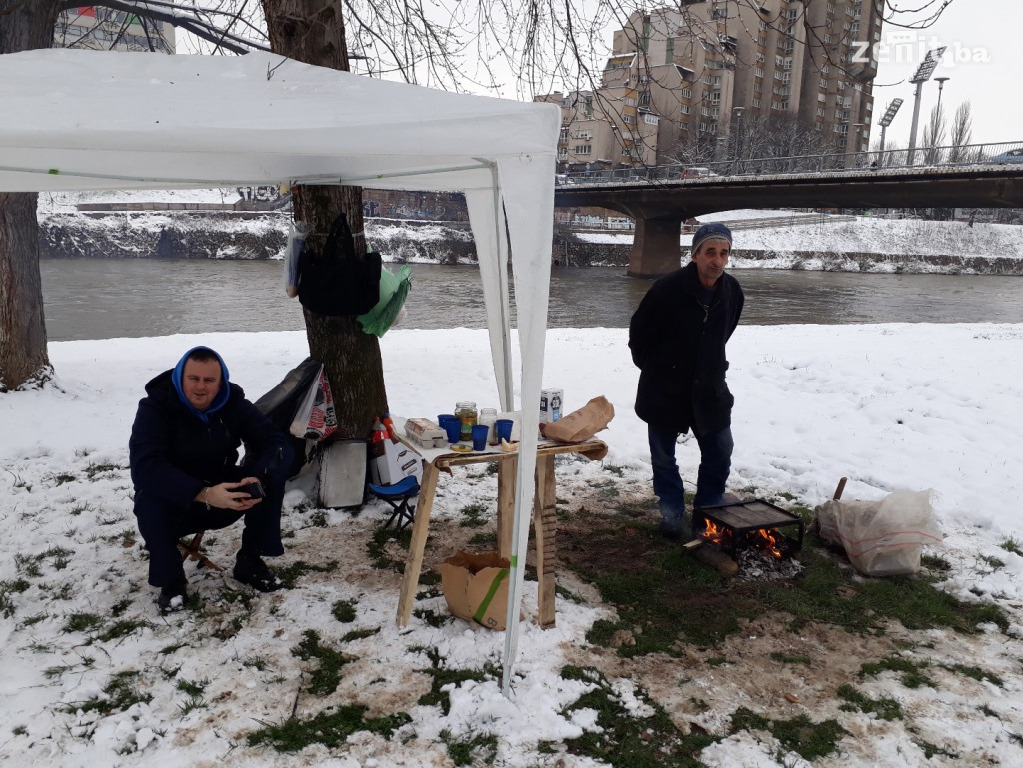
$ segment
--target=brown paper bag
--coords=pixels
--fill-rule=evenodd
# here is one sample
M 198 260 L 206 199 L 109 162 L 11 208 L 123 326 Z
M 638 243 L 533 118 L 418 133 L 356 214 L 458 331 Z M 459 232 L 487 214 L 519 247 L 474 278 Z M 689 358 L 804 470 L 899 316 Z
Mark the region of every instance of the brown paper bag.
M 614 406 L 603 396 L 598 396 L 590 400 L 586 405 L 557 421 L 541 424 L 541 430 L 546 438 L 567 443 L 582 442 L 590 439 L 598 432 L 605 429 L 614 416 Z

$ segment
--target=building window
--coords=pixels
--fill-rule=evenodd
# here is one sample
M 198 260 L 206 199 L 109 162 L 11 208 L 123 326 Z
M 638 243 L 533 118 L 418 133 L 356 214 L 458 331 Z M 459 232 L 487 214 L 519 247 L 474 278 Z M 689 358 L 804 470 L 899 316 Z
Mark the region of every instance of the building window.
M 592 145 L 586 144 L 584 145 L 577 145 L 573 148 L 573 152 L 577 155 L 586 155 L 591 153 L 592 149 Z
M 681 104 L 680 107 L 680 112 L 683 114 L 689 114 L 691 109 L 689 105 L 685 104 Z
M 691 88 L 683 88 L 680 93 L 683 98 L 691 99 L 693 94 Z

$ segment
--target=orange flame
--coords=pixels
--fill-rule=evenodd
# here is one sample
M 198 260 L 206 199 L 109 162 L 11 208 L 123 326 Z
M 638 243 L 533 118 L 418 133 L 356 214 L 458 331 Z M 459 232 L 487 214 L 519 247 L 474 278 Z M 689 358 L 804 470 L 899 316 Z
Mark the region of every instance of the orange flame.
M 783 556 L 780 546 L 782 541 L 780 532 L 775 529 L 768 530 L 766 529 L 760 529 L 755 532 L 756 536 L 756 543 L 760 548 L 769 552 L 777 559 L 781 559 Z

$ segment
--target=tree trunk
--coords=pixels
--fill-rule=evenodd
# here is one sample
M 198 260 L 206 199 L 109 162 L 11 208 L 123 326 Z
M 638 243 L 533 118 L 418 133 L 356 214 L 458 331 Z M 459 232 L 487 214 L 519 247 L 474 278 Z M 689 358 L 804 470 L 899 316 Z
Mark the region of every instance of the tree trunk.
M 324 364 L 337 409 L 341 436 L 362 438 L 368 435 L 374 418 L 388 409 L 378 337 L 364 333 L 354 317 L 326 317 L 304 310 L 310 354 Z M 348 71 L 349 63 L 340 3 L 335 0 L 262 0 L 271 47 L 274 52 L 304 63 Z M 293 189 L 294 218 L 313 227 L 307 242 L 312 258 L 320 258 L 320 248 L 337 213 L 344 212 L 356 237 L 356 250 L 361 254 L 366 251 L 363 242 L 362 187 L 306 186 Z
M 53 371 L 48 358 L 39 262 L 40 256 L 37 215 L 37 195 L 26 193 L 0 193 L 0 392 L 30 386 L 38 386 L 52 377 Z M 0 0 L 0 55 L 51 46 L 57 11 L 57 2 L 15 2 L 11 0 Z

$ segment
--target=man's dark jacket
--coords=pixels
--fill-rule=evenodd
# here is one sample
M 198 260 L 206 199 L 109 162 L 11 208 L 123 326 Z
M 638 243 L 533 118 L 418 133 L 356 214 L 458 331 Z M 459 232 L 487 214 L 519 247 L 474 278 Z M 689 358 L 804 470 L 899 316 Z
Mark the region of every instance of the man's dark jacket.
M 183 403 L 172 381 L 173 369 L 154 377 L 146 386 L 147 396 L 140 401 L 129 444 L 131 474 L 135 487 L 137 504 L 140 497 L 155 497 L 179 506 L 188 507 L 203 487 L 240 479 L 245 476 L 260 476 L 265 480 L 279 473 L 282 460 L 290 461 L 291 450 L 284 435 L 245 397 L 241 387 L 224 379 L 222 385 L 230 388 L 224 404 L 214 412 L 201 415 Z M 236 467 L 240 445 L 244 442 L 246 451 L 243 471 Z
M 738 324 L 744 302 L 744 295 L 737 280 L 727 273 L 718 280 L 711 301 L 705 305 L 701 300 L 701 289 L 695 262 L 656 281 L 645 296 L 630 323 L 629 345 L 634 363 L 641 369 L 635 408 L 638 416 L 652 426 L 665 431 L 686 432 L 691 428 L 698 437 L 729 427 L 734 399 L 726 385 L 725 376 L 728 365 L 725 354 L 725 345 Z

